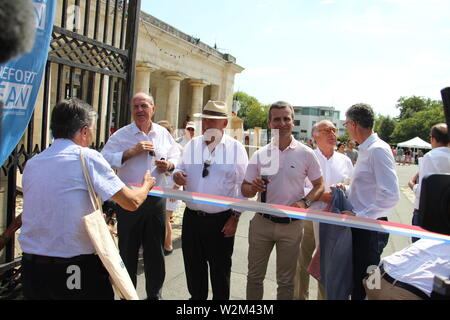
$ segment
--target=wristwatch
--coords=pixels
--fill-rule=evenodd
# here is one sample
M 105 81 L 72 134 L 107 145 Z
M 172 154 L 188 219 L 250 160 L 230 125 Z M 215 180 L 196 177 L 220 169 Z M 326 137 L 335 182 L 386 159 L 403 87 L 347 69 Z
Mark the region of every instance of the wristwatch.
M 310 202 L 310 200 L 306 198 L 303 198 L 299 201 L 304 201 L 304 202 L 306 206 L 306 208 L 309 208 L 311 206 L 312 202 L 311 200 Z

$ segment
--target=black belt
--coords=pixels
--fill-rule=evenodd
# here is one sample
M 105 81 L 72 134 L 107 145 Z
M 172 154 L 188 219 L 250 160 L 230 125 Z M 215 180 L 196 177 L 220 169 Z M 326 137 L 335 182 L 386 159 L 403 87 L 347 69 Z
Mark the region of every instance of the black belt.
M 387 273 L 385 271 L 382 265 L 379 268 L 382 276 L 386 281 L 398 287 L 406 290 L 425 300 L 429 300 L 431 298 L 421 290 L 411 285 L 397 280 L 393 278 Z
M 287 224 L 294 221 L 301 220 L 299 219 L 287 217 L 279 217 L 268 214 L 260 213 L 258 211 L 258 214 L 262 216 L 262 217 L 271 221 L 275 223 L 286 224 Z
M 37 255 L 33 254 L 23 253 L 22 257 L 23 257 L 24 260 L 35 263 L 40 264 L 58 264 L 79 263 L 89 258 L 91 258 L 96 255 L 95 254 L 91 254 L 81 255 L 69 258 L 54 257 Z
M 205 217 L 209 217 L 218 216 L 222 214 L 225 214 L 231 212 L 231 209 L 222 212 L 214 213 L 210 213 L 199 210 L 193 210 L 189 208 L 187 208 L 188 212 L 194 214 L 198 216 Z

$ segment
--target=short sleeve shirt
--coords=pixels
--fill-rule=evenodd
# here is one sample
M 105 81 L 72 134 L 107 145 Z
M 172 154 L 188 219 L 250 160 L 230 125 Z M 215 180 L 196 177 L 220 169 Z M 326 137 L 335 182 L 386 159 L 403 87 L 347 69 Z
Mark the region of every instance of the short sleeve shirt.
M 95 250 L 82 224 L 81 217 L 94 211 L 89 195 L 80 160 L 80 146 L 67 139 L 56 139 L 50 147 L 27 162 L 23 177 L 23 183 L 24 205 L 22 219 L 22 228 L 19 240 L 23 251 L 30 254 L 67 258 L 83 254 L 93 254 Z M 108 200 L 125 186 L 102 155 L 96 151 L 85 147 L 83 151 L 88 171 L 95 191 L 102 200 Z
M 279 204 L 289 206 L 303 198 L 305 194 L 304 190 L 305 180 L 308 177 L 310 181 L 314 181 L 322 177 L 322 173 L 319 162 L 313 150 L 292 138 L 291 144 L 286 149 L 282 151 L 272 142 L 254 153 L 249 162 L 244 180 L 250 183 L 254 180 L 262 175 L 267 175 L 270 181 L 267 187 L 267 203 Z M 258 201 L 260 201 L 260 195 L 258 195 Z

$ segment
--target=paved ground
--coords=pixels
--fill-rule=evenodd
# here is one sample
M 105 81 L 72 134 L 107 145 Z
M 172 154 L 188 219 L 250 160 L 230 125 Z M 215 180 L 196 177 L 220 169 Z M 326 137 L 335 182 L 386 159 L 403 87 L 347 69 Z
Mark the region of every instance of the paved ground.
M 186 286 L 182 253 L 180 248 L 181 214 L 177 213 L 175 219 L 174 229 L 175 237 L 173 254 L 166 258 L 166 278 L 163 290 L 163 297 L 167 300 L 187 300 L 189 296 Z M 231 281 L 231 299 L 236 300 L 241 300 L 245 299 L 245 293 L 247 269 L 248 237 L 249 220 L 253 217 L 254 213 L 248 212 L 244 212 L 240 220 L 235 241 Z M 406 166 L 397 166 L 397 171 L 399 178 L 401 193 L 401 198 L 390 217 L 390 221 L 399 223 L 410 224 L 412 216 L 414 195 L 409 189 L 407 185 L 408 180 L 417 172 L 418 168 L 415 164 Z M 276 299 L 275 256 L 275 249 L 270 258 L 264 286 L 265 286 L 264 299 L 269 300 Z M 383 253 L 383 257 L 399 250 L 410 244 L 410 238 L 398 235 L 391 235 L 390 240 Z M 141 298 L 146 298 L 144 281 L 145 281 L 141 265 L 138 278 L 138 292 Z M 317 297 L 317 284 L 315 280 L 311 280 L 310 293 L 311 297 Z

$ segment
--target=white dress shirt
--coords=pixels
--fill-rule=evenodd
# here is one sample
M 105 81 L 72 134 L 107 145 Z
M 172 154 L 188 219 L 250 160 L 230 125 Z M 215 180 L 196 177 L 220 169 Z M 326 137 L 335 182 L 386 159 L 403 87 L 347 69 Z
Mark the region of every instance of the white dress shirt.
M 83 254 L 93 254 L 95 250 L 82 224 L 82 217 L 94 211 L 90 199 L 80 159 L 80 146 L 68 139 L 56 139 L 52 145 L 44 151 L 27 162 L 23 176 L 23 185 L 24 203 L 22 221 L 23 222 L 19 239 L 23 251 L 30 254 L 67 258 Z M 104 200 L 108 200 L 125 186 L 115 174 L 108 162 L 96 151 L 85 147 L 83 150 L 87 168 L 96 193 Z
M 234 198 L 243 199 L 241 188 L 248 162 L 248 157 L 244 146 L 238 141 L 225 134 L 224 135 L 211 154 L 202 136 L 195 137 L 184 147 L 182 156 L 175 171 L 184 171 L 187 175 L 187 183 L 185 190 L 191 192 L 201 193 Z M 210 213 L 218 213 L 227 210 L 222 207 L 190 202 L 186 202 L 187 207 L 193 210 L 198 210 Z M 209 173 L 206 177 L 202 177 L 203 170 L 205 161 L 210 161 L 211 165 L 207 169 Z
M 347 156 L 338 152 L 334 152 L 328 160 L 323 154 L 321 150 L 317 147 L 314 151 L 319 161 L 323 175 L 325 190 L 326 193 L 331 191 L 330 185 L 342 183 L 346 185 L 350 184 L 350 180 L 352 176 L 354 168 L 353 165 L 352 160 Z M 327 203 L 320 201 L 314 201 L 309 209 L 314 210 L 324 210 L 328 207 Z M 316 248 L 320 242 L 319 230 L 320 222 L 313 222 L 314 233 Z M 313 187 L 308 178 L 305 184 L 305 194 L 308 194 Z
M 249 163 L 245 177 L 246 182 L 252 183 L 254 179 L 262 175 L 268 175 L 270 181 L 267 187 L 267 195 L 266 199 L 267 203 L 278 204 L 289 206 L 294 203 L 302 199 L 305 195 L 304 185 L 307 177 L 311 182 L 319 179 L 322 175 L 319 162 L 313 150 L 296 140 L 292 137 L 291 143 L 286 149 L 282 151 L 272 142 L 254 153 Z M 261 201 L 259 193 L 257 201 Z
M 419 209 L 420 203 L 420 197 L 422 181 L 423 177 L 430 174 L 450 174 L 450 147 L 439 147 L 434 149 L 429 152 L 423 157 L 419 159 L 419 182 L 415 191 L 416 196 L 416 200 L 414 204 L 415 209 Z
M 351 159 L 347 156 L 338 152 L 334 152 L 332 156 L 328 159 L 324 156 L 321 150 L 318 148 L 314 150 L 314 151 L 319 161 L 323 176 L 325 189 L 325 192 L 330 192 L 331 190 L 330 186 L 336 184 L 341 184 L 349 185 L 353 172 L 354 168 Z M 320 201 L 316 201 L 313 205 L 311 209 L 322 210 L 326 208 L 328 204 Z M 313 186 L 312 185 L 308 178 L 306 182 L 305 193 L 309 193 Z
M 354 211 L 358 217 L 376 219 L 389 216 L 392 210 L 400 199 L 398 178 L 395 169 L 395 162 L 389 145 L 380 139 L 375 132 L 363 142 L 359 147 L 359 155 L 354 170 L 348 198 L 354 207 Z
M 128 183 L 141 184 L 146 170 L 150 170 L 152 176 L 156 178 L 156 186 L 164 187 L 166 184 L 164 178 L 164 174 L 160 174 L 156 168 L 155 161 L 163 158 L 167 161 L 171 162 L 176 166 L 181 153 L 175 141 L 168 131 L 163 127 L 153 122 L 150 132 L 147 134 L 140 130 L 134 122 L 120 129 L 111 136 L 102 150 L 102 154 L 115 170 L 117 168 L 117 174 L 123 182 Z M 123 153 L 137 144 L 143 141 L 148 141 L 152 142 L 155 148 L 155 157 L 151 157 L 147 152 L 142 153 L 122 163 Z
M 443 241 L 425 239 L 421 239 L 402 250 L 382 259 L 382 263 L 385 271 L 393 278 L 399 281 L 412 285 L 421 290 L 430 296 L 433 290 L 434 277 L 437 275 L 447 279 L 450 274 L 450 244 Z

